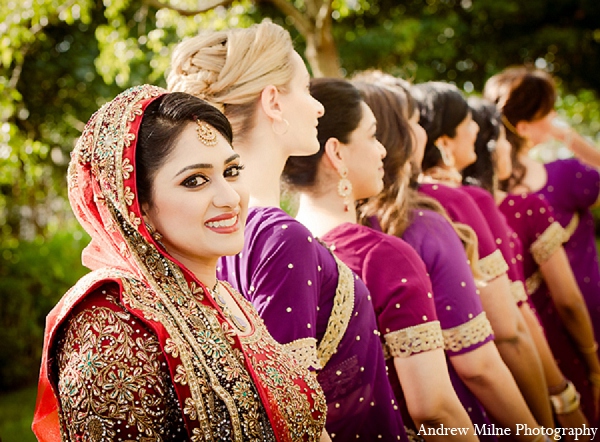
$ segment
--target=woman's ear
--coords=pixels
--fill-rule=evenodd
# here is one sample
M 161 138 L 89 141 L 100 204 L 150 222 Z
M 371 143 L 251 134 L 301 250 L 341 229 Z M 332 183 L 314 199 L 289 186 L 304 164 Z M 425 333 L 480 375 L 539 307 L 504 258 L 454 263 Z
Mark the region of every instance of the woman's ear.
M 529 138 L 529 122 L 525 120 L 518 121 L 515 127 L 516 130 L 518 135 L 523 138 Z
M 280 100 L 280 94 L 278 89 L 273 85 L 267 85 L 262 91 L 260 95 L 260 105 L 263 111 L 270 119 L 282 122 L 283 118 Z
M 324 147 L 324 158 L 326 163 L 340 175 L 341 175 L 341 170 L 345 167 L 344 160 L 344 147 L 342 143 L 336 138 L 332 137 L 327 140 Z
M 146 202 L 141 205 L 140 208 L 142 216 L 144 222 L 149 223 L 149 219 L 148 215 L 149 211 L 149 204 Z

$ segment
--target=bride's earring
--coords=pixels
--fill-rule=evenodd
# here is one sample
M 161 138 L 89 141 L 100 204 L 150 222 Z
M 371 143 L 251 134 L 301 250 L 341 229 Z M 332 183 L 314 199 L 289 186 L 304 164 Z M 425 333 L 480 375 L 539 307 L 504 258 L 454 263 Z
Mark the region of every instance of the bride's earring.
M 162 243 L 161 244 L 161 239 L 163 238 L 162 234 L 155 230 L 153 226 L 151 226 L 148 222 L 144 221 L 144 223 L 150 235 L 157 243 L 163 247 L 164 247 Z

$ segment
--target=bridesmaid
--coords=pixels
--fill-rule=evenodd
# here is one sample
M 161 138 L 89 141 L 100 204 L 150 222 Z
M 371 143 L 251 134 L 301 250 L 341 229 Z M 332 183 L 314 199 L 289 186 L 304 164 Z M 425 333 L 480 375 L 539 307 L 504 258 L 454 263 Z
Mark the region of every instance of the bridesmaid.
M 445 338 L 445 345 L 453 385 L 473 421 L 480 429 L 488 420 L 486 413 L 503 428 L 515 428 L 517 424 L 526 421 L 526 416 L 533 420 L 511 374 L 502 360 L 495 345 L 488 341 L 482 322 L 483 313 L 477 289 L 459 235 L 464 238 L 466 229 L 473 234 L 467 226 L 451 224 L 442 208 L 434 200 L 421 196 L 407 185 L 410 173 L 398 173 L 400 160 L 410 154 L 410 145 L 414 146 L 414 156 L 420 161 L 426 142 L 424 130 L 418 123 L 419 113 L 409 91 L 409 85 L 401 80 L 379 74 L 361 74 L 361 80 L 373 83 L 355 82 L 380 123 L 376 134 L 386 147 L 384 191 L 360 208 L 362 220 L 372 225 L 378 224 L 387 232 L 401 237 L 415 248 L 424 261 L 432 281 L 435 305 Z M 477 254 L 469 253 L 470 262 L 477 263 Z M 480 434 L 480 440 L 494 440 L 493 436 Z
M 202 34 L 181 43 L 173 53 L 172 68 L 167 80 L 169 88 L 194 94 L 222 109 L 232 124 L 234 135 L 233 146 L 245 163 L 245 178 L 250 191 L 250 207 L 245 232 L 245 244 L 241 254 L 220 261 L 219 272 L 255 306 L 272 335 L 290 350 L 300 362 L 316 371 L 318 380 L 324 391 L 328 406 L 326 428 L 333 440 L 407 440 L 401 416 L 389 383 L 372 303 L 366 286 L 300 223 L 280 209 L 280 176 L 289 155 L 310 155 L 318 151 L 317 128 L 318 120 L 323 114 L 323 106 L 309 94 L 309 75 L 300 55 L 294 50 L 289 33 L 276 24 L 265 22 L 248 28 Z
M 499 113 L 493 104 L 484 100 L 472 98 L 469 102 L 475 120 L 480 128 L 476 145 L 477 161 L 462 172 L 465 179 L 486 189 L 494 196 L 509 223 L 522 240 L 523 248 L 523 270 L 531 296 L 530 300 L 537 308 L 545 333 L 538 342 L 538 349 L 544 361 L 544 366 L 555 414 L 562 427 L 580 427 L 588 421 L 582 416 L 581 410 L 591 417 L 599 399 L 588 381 L 588 373 L 599 373 L 600 365 L 596 354 L 581 354 L 577 348 L 593 346 L 594 341 L 592 324 L 582 295 L 578 287 L 563 247 L 564 230 L 554 218 L 552 209 L 544 199 L 531 193 L 509 194 L 496 188 L 498 181 L 510 176 L 512 169 L 510 157 L 511 148 Z M 581 409 L 576 409 L 579 403 L 577 390 L 581 395 Z M 550 346 L 559 363 L 558 367 L 550 351 Z
M 555 218 L 567 231 L 569 238 L 563 245 L 577 282 L 586 302 L 594 327 L 595 340 L 594 344 L 578 349 L 583 354 L 597 354 L 600 337 L 600 270 L 596 245 L 594 220 L 590 208 L 596 204 L 600 195 L 600 153 L 583 138 L 570 129 L 565 129 L 553 124 L 556 89 L 553 79 L 543 71 L 518 67 L 508 69 L 490 78 L 484 89 L 484 96 L 496 104 L 502 115 L 502 120 L 507 130 L 507 137 L 512 146 L 513 171 L 510 178 L 502 183 L 502 188 L 512 193 L 528 192 L 543 196 L 554 210 Z M 558 160 L 544 165 L 528 155 L 532 147 L 553 137 L 564 142 L 577 158 Z M 596 391 L 600 389 L 600 378 L 594 375 L 590 377 Z
M 372 112 L 362 99 L 359 91 L 346 80 L 323 78 L 311 80 L 310 92 L 325 106 L 325 115 L 319 120 L 318 135 L 321 148 L 315 155 L 304 157 L 289 157 L 282 177 L 299 195 L 299 206 L 297 218 L 325 243 L 364 280 L 371 293 L 381 335 L 390 355 L 389 374 L 401 404 L 405 404 L 415 424 L 413 430 L 430 441 L 449 439 L 451 435 L 429 435 L 428 430 L 441 426 L 451 428 L 470 428 L 469 435 L 457 435 L 454 440 L 478 440 L 467 414 L 457 397 L 449 378 L 443 348 L 443 338 L 433 301 L 431 284 L 424 264 L 414 250 L 398 237 L 387 235 L 356 223 L 356 210 L 353 201 L 376 195 L 383 187 L 383 158 L 386 152 L 375 136 L 377 124 Z M 484 315 L 479 320 L 485 342 L 491 339 L 491 328 Z M 466 307 L 477 313 L 481 312 L 477 305 Z
M 496 343 L 503 359 L 511 371 L 537 421 L 548 428 L 554 425 L 541 362 L 523 316 L 517 307 L 511 289 L 511 283 L 507 273 L 509 267 L 497 243 L 498 236 L 491 231 L 489 219 L 495 224 L 498 220 L 493 215 L 480 209 L 481 200 L 487 200 L 486 206 L 498 211 L 490 194 L 479 192 L 476 201 L 468 190 L 461 186 L 462 177 L 459 171 L 476 160 L 474 145 L 478 130 L 477 124 L 473 121 L 465 98 L 455 85 L 439 82 L 429 82 L 412 86 L 411 91 L 419 104 L 421 125 L 427 133 L 428 138 L 422 162 L 423 176 L 418 191 L 439 201 L 453 220 L 467 224 L 477 233 L 481 270 L 488 275 L 485 287 L 480 290 L 482 302 L 496 336 Z

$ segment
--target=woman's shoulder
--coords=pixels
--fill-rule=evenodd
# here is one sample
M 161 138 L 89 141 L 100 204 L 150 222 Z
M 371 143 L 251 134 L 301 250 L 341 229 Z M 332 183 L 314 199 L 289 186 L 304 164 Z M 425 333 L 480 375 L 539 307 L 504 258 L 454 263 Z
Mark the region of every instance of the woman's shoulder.
M 528 209 L 542 211 L 542 213 L 551 212 L 552 209 L 549 203 L 544 197 L 545 196 L 535 193 L 524 192 L 518 193 L 508 194 L 502 202 L 500 207 L 510 208 L 511 212 L 520 209 Z
M 274 207 L 263 207 L 259 208 L 252 208 L 249 213 L 245 231 L 245 236 L 247 245 L 245 248 L 250 249 L 269 244 L 273 246 L 288 244 L 298 247 L 305 245 L 317 244 L 316 240 L 308 228 L 281 209 Z
M 457 187 L 453 187 L 442 184 L 437 184 L 427 183 L 429 184 L 424 184 L 419 187 L 419 191 L 436 199 L 446 208 L 458 208 L 462 207 L 466 208 L 476 206 L 476 202 L 471 194 L 463 189 L 463 186 Z
M 482 188 L 478 186 L 474 185 L 466 185 L 459 188 L 460 191 L 466 193 L 479 203 L 495 205 L 494 197 L 489 192 Z
M 559 159 L 543 164 L 550 176 L 559 175 L 561 176 L 566 175 L 572 178 L 574 174 L 576 178 L 580 178 L 585 174 L 591 173 L 597 175 L 599 174 L 598 170 L 593 167 L 589 166 L 578 159 L 574 157 L 571 158 Z
M 421 209 L 417 208 L 412 210 L 411 215 L 411 223 L 409 228 L 421 227 L 421 228 L 425 226 L 433 228 L 439 227 L 444 228 L 451 227 L 450 223 L 447 218 L 440 213 L 433 210 L 427 209 Z

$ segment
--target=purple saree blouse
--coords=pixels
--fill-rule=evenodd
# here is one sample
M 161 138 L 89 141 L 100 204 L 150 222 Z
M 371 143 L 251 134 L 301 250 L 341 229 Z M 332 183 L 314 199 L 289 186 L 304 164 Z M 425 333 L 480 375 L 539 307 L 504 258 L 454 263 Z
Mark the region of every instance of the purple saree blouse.
M 400 239 L 361 225 L 350 223 L 344 223 L 331 230 L 322 237 L 338 257 L 350 267 L 365 283 L 370 291 L 380 333 L 388 356 L 388 374 L 399 402 L 406 415 L 405 421 L 409 423 L 401 388 L 392 358 L 406 356 L 443 347 L 443 339 L 433 300 L 432 287 L 424 263 L 410 246 Z
M 477 235 L 478 242 L 479 262 L 481 270 L 485 276 L 487 281 L 489 281 L 507 272 L 508 268 L 502 253 L 498 248 L 486 218 L 478 206 L 469 193 L 464 190 L 464 186 L 456 187 L 452 187 L 439 183 L 424 183 L 419 186 L 418 191 L 423 194 L 436 199 L 445 209 L 452 221 L 465 224 L 471 227 Z
M 522 240 L 524 255 L 523 264 L 530 300 L 544 328 L 547 340 L 555 358 L 561 370 L 566 377 L 573 382 L 576 388 L 581 395 L 581 409 L 593 424 L 593 398 L 585 363 L 554 305 L 550 292 L 543 279 L 539 267 L 559 249 L 566 238 L 566 232 L 555 219 L 553 210 L 546 200 L 538 195 L 524 193 L 520 195 L 510 194 L 502 202 L 499 207 L 506 216 L 508 222 Z
M 415 210 L 411 215 L 411 222 L 403 235 L 403 239 L 414 248 L 424 262 L 432 283 L 435 307 L 444 338 L 444 346 L 447 356 L 458 355 L 472 351 L 493 340 L 493 332 L 483 310 L 463 245 L 450 223 L 441 215 L 429 210 Z M 448 364 L 451 381 L 460 400 L 475 425 L 481 426 L 491 424 L 483 407 L 461 379 L 453 367 L 450 360 Z M 498 440 L 496 436 L 479 435 L 481 441 L 493 441 Z
M 245 246 L 239 255 L 221 258 L 218 268 L 219 278 L 227 280 L 255 306 L 271 334 L 291 352 L 299 362 L 314 369 L 325 394 L 328 406 L 326 428 L 333 440 L 407 440 L 402 418 L 394 399 L 394 394 L 388 379 L 375 316 L 369 292 L 361 280 L 312 235 L 304 226 L 280 209 L 271 207 L 250 208 L 245 231 Z

